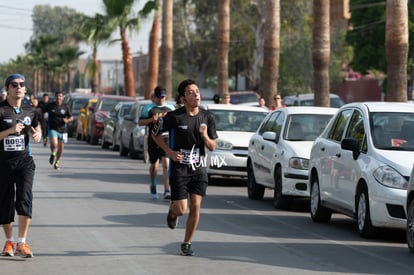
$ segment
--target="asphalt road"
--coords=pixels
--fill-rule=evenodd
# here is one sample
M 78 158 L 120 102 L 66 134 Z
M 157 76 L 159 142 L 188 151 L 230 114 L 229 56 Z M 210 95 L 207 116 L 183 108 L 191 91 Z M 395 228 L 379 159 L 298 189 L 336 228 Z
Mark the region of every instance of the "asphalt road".
M 272 208 L 271 191 L 267 191 L 263 201 L 248 200 L 243 182 L 223 180 L 210 185 L 202 207 L 201 221 L 193 241 L 194 257 L 179 256 L 179 247 L 184 235 L 184 227 L 186 216 L 180 219 L 178 228 L 171 230 L 165 224 L 168 203 L 161 200 L 151 200 L 148 195 L 148 165 L 140 161 L 121 157 L 115 152 L 70 139 L 61 162 L 61 170 L 55 171 L 48 162 L 49 150 L 41 145 L 33 145 L 32 149 L 37 166 L 34 191 L 34 215 L 28 239 L 35 256 L 32 260 L 15 257 L 0 257 L 0 274 L 226 274 L 414 274 L 413 254 L 409 253 L 405 241 L 404 232 L 386 230 L 376 239 L 360 239 L 353 220 L 341 215 L 334 215 L 330 224 L 315 224 L 310 220 L 307 200 L 300 200 L 291 211 L 279 211 Z M 161 179 L 157 190 L 162 193 Z

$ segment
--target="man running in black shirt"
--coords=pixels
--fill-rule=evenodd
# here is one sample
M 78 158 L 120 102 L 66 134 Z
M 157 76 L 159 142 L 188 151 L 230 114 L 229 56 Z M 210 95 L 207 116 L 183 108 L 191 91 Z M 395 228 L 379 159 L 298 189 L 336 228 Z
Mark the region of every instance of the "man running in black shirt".
M 32 216 L 32 202 L 33 196 L 32 189 L 35 171 L 35 164 L 30 153 L 29 144 L 30 136 L 37 144 L 41 139 L 41 128 L 35 108 L 32 106 L 23 104 L 22 102 L 26 92 L 25 77 L 19 74 L 13 74 L 8 76 L 5 82 L 5 89 L 8 93 L 7 100 L 0 103 L 0 174 L 2 178 L 0 186 L 0 224 L 2 224 L 6 238 L 6 242 L 2 252 L 2 256 L 14 256 L 15 253 L 23 257 L 29 258 L 34 256 L 26 240 Z M 17 211 L 18 219 L 18 237 L 16 246 L 12 231 L 15 213 Z
M 48 130 L 50 142 L 50 146 L 51 154 L 49 159 L 49 163 L 54 166 L 55 169 L 60 169 L 60 160 L 64 150 L 64 145 L 68 140 L 67 127 L 67 123 L 73 122 L 73 117 L 70 108 L 65 104 L 63 102 L 64 97 L 62 91 L 55 92 L 55 102 L 48 103 L 45 109 L 45 112 L 48 113 Z
M 214 117 L 210 112 L 200 108 L 201 95 L 196 82 L 192 80 L 186 80 L 181 82 L 178 88 L 178 92 L 184 104 L 184 107 L 168 112 L 164 118 L 159 118 L 152 134 L 154 140 L 166 153 L 171 158 L 170 169 L 171 203 L 167 218 L 167 224 L 172 230 L 177 226 L 178 216 L 182 216 L 187 210 L 189 197 L 190 202 L 189 207 L 190 211 L 186 226 L 184 241 L 181 245 L 181 255 L 188 256 L 194 255 L 191 245 L 191 241 L 195 232 L 199 222 L 200 208 L 203 196 L 205 196 L 208 183 L 208 178 L 205 165 L 205 146 L 210 150 L 215 150 L 217 136 Z M 170 143 L 168 147 L 161 135 L 162 131 L 168 131 L 170 136 Z

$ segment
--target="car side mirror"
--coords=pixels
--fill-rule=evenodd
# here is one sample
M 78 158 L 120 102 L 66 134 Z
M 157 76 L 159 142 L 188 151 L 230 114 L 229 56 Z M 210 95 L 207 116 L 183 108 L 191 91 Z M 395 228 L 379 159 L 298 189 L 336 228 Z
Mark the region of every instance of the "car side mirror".
M 346 138 L 341 141 L 341 149 L 348 150 L 352 151 L 354 160 L 355 160 L 359 157 L 360 153 L 360 147 L 359 142 L 357 139 L 353 138 Z
M 269 131 L 265 132 L 263 134 L 263 139 L 274 142 L 278 141 L 277 140 L 277 133 Z

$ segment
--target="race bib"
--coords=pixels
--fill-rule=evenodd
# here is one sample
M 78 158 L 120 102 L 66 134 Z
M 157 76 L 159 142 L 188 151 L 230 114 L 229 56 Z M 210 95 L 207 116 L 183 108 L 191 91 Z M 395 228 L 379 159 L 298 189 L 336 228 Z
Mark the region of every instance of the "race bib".
M 63 133 L 62 135 L 62 139 L 63 143 L 67 143 L 68 141 L 68 134 L 67 133 Z
M 25 144 L 24 135 L 19 135 L 21 136 L 9 136 L 3 139 L 4 146 L 4 151 L 24 151 L 25 149 Z
M 199 164 L 200 160 L 200 155 L 199 148 L 192 148 L 194 149 L 190 150 L 181 149 L 180 152 L 181 153 L 183 157 L 180 163 L 188 165 L 195 165 Z

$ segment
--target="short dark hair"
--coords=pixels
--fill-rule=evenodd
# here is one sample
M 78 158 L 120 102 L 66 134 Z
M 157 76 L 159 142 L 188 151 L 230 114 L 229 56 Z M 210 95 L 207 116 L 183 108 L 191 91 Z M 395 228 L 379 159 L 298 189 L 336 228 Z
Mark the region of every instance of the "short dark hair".
M 190 79 L 187 79 L 183 81 L 179 84 L 178 89 L 178 93 L 180 96 L 184 96 L 185 90 L 187 86 L 192 85 L 197 85 L 197 84 L 194 80 Z
M 59 94 L 63 94 L 63 92 L 61 91 L 56 91 L 55 94 L 55 96 Z

